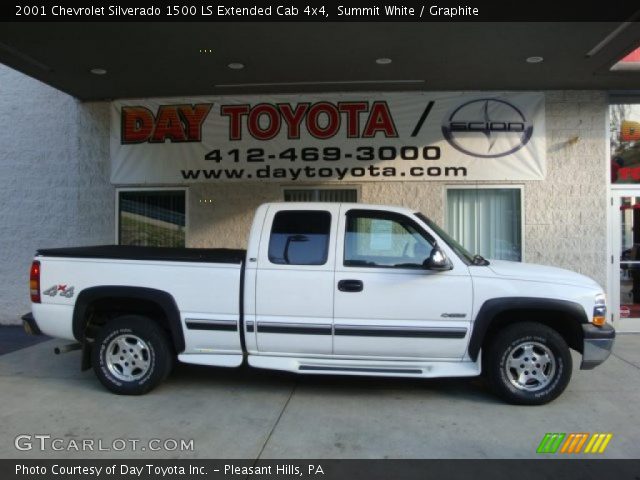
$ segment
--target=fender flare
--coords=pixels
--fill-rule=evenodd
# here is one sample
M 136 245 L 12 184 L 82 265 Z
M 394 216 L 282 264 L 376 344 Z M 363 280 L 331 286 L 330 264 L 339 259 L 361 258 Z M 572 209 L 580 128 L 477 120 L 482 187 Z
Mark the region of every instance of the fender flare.
M 498 314 L 511 310 L 531 310 L 561 312 L 575 319 L 580 324 L 588 324 L 589 320 L 583 307 L 579 303 L 564 300 L 528 297 L 507 297 L 492 299 L 485 301 L 479 311 L 474 322 L 468 348 L 468 354 L 473 361 L 476 361 L 486 334 L 495 318 Z
M 82 290 L 77 298 L 74 308 L 72 323 L 73 335 L 79 342 L 83 343 L 86 314 L 89 307 L 94 301 L 111 297 L 143 300 L 155 303 L 162 309 L 166 316 L 173 343 L 178 353 L 185 351 L 185 342 L 180 313 L 173 296 L 164 291 L 150 288 L 112 285 L 92 287 Z

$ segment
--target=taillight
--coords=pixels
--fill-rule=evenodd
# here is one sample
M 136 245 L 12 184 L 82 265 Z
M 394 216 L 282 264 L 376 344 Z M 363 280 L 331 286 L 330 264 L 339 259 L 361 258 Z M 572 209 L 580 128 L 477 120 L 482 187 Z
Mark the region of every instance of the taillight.
M 40 290 L 40 262 L 36 260 L 32 262 L 30 273 L 30 295 L 32 303 L 41 303 Z

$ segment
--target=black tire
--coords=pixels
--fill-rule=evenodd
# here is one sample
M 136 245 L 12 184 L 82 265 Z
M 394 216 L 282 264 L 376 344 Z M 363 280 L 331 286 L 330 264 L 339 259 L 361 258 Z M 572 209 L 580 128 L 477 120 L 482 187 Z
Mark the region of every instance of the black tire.
M 506 402 L 519 405 L 542 405 L 554 400 L 564 391 L 570 380 L 572 372 L 572 359 L 568 345 L 559 333 L 547 326 L 536 322 L 522 322 L 509 325 L 495 335 L 485 347 L 483 354 L 483 372 L 492 390 Z M 535 372 L 540 377 L 532 377 Z
M 164 381 L 170 373 L 174 362 L 174 355 L 167 334 L 157 323 L 146 317 L 135 315 L 124 315 L 110 321 L 99 330 L 96 336 L 92 351 L 92 363 L 95 374 L 103 385 L 114 393 L 124 395 L 140 395 L 148 392 Z M 120 345 L 123 341 L 132 347 L 130 352 L 122 351 Z M 108 359 L 121 354 L 114 361 Z M 142 342 L 132 343 L 136 338 Z

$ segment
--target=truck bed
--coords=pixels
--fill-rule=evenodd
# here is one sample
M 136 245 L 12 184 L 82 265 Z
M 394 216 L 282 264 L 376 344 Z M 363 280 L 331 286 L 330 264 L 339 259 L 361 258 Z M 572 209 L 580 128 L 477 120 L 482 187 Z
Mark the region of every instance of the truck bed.
M 216 249 L 157 247 L 114 245 L 104 245 L 100 246 L 75 247 L 67 248 L 41 249 L 37 251 L 37 256 L 56 257 L 91 258 L 133 260 L 152 260 L 182 262 L 223 263 L 240 264 L 245 260 L 246 251 L 239 249 Z

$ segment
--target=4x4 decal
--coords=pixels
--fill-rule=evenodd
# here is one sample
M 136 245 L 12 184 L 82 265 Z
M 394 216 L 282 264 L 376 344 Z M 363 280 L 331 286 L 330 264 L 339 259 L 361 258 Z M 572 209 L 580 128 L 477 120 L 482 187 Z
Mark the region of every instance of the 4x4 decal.
M 61 284 L 62 285 L 54 285 L 49 288 L 42 293 L 51 297 L 54 297 L 59 294 L 61 296 L 67 298 L 72 298 L 74 294 L 74 286 L 69 287 Z

